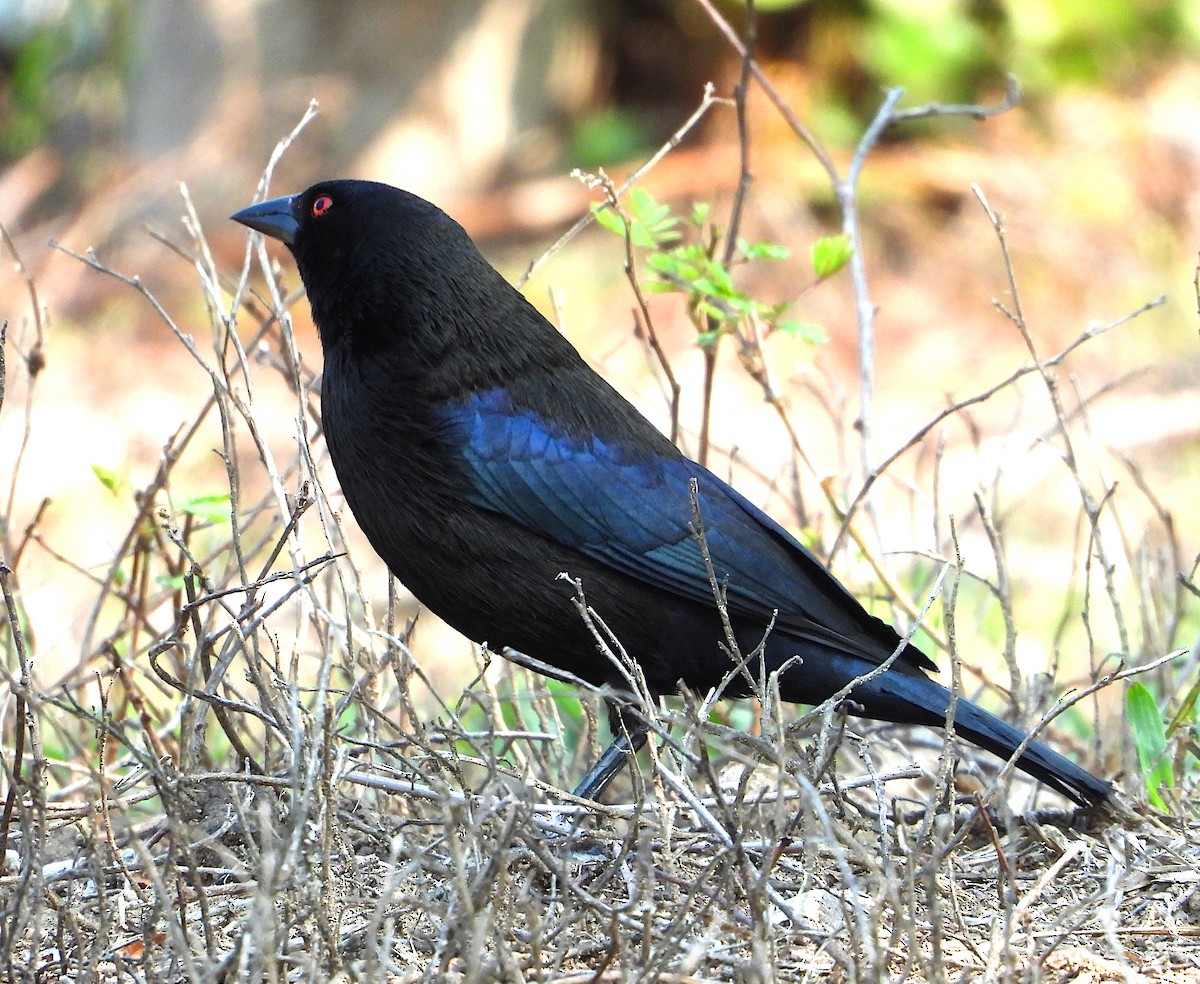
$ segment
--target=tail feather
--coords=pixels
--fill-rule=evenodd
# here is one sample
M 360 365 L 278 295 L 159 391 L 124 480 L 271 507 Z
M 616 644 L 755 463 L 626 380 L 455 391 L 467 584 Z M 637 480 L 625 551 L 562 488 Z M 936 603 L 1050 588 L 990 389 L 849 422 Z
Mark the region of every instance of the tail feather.
M 938 683 L 916 674 L 899 674 L 887 673 L 851 693 L 851 699 L 863 704 L 870 716 L 900 722 L 943 727 L 949 707 L 950 692 Z M 1095 806 L 1107 799 L 1113 790 L 1111 784 L 1096 777 L 1039 741 L 1031 741 L 1015 762 L 1016 767 L 1082 806 Z M 1026 732 L 1006 722 L 964 698 L 959 698 L 955 706 L 954 732 L 968 741 L 1004 759 L 1010 759 L 1028 736 Z
M 1094 776 L 1061 754 L 1036 740 L 1029 743 L 1015 763 L 1018 768 L 1083 806 L 1094 806 L 1105 800 L 1113 790 L 1110 784 Z M 1003 758 L 1010 758 L 1027 736 L 1025 732 L 965 700 L 960 699 L 956 706 L 954 730 L 969 741 Z

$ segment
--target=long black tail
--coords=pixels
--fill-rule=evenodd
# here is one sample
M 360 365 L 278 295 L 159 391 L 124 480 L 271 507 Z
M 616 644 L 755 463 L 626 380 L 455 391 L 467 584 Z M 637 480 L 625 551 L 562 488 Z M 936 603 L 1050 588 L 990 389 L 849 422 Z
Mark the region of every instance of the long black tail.
M 857 689 L 851 693 L 851 700 L 861 701 L 867 708 L 868 715 L 886 719 L 939 726 L 944 724 L 950 698 L 948 690 L 930 679 L 908 673 L 887 673 L 866 685 L 861 695 Z M 1018 768 L 1082 806 L 1094 806 L 1104 801 L 1112 792 L 1111 784 L 1096 777 L 1042 743 L 1034 740 L 1014 763 Z M 984 710 L 964 698 L 959 698 L 955 709 L 954 732 L 968 741 L 1005 759 L 1010 759 L 1027 736 L 1025 732 Z
M 1094 776 L 1038 740 L 1030 743 L 1015 763 L 1018 768 L 1083 806 L 1094 806 L 1104 801 L 1112 792 L 1111 784 Z M 965 700 L 960 699 L 956 706 L 954 730 L 971 742 L 1004 758 L 1009 758 L 1026 737 L 1026 733 Z

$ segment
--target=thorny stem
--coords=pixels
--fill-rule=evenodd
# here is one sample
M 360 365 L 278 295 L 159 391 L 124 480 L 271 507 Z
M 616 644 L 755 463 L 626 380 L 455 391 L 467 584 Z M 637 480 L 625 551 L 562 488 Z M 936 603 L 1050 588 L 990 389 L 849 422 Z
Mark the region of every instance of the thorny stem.
M 992 208 L 981 190 L 976 186 L 974 190 L 995 232 L 1000 249 L 1013 307 L 1011 312 L 998 305 L 1018 330 L 1047 392 L 1061 441 L 1064 461 L 1076 484 L 1082 504 L 1092 526 L 1092 536 L 1118 633 L 1123 655 L 1131 652 L 1123 606 L 1113 580 L 1114 565 L 1109 557 L 1105 539 L 1102 535 L 1099 522 L 1104 500 L 1097 502 L 1086 484 L 1081 473 L 1057 380 L 1048 363 L 1043 361 L 1030 331 L 1022 305 L 1013 262 L 1002 218 Z
M 750 145 L 747 98 L 754 59 L 757 22 L 756 10 L 752 1 L 747 3 L 747 17 L 742 54 L 741 74 L 734 91 L 734 103 L 737 125 L 739 156 L 739 179 L 730 209 L 730 215 L 722 247 L 722 265 L 728 269 L 734 256 L 745 205 L 753 178 L 750 168 Z M 703 349 L 704 366 L 703 373 L 701 422 L 699 435 L 697 461 L 707 468 L 711 436 L 711 420 L 718 353 L 721 337 L 713 316 L 705 316 L 707 330 L 712 334 L 713 342 Z
M 600 177 L 608 206 L 614 210 L 623 220 L 625 254 L 624 270 L 637 304 L 635 312 L 635 323 L 645 328 L 646 338 L 666 379 L 669 393 L 670 427 L 670 438 L 673 443 L 678 443 L 680 432 L 680 408 L 682 389 L 659 338 L 651 313 L 639 280 L 633 251 L 632 222 L 621 210 L 618 190 L 605 173 L 601 172 Z
M 837 181 L 837 172 L 834 163 L 819 141 L 812 135 L 792 110 L 756 62 L 751 59 L 749 63 L 749 71 L 790 128 L 810 149 L 833 183 Z M 715 7 L 711 0 L 694 0 L 714 24 L 730 46 L 740 57 L 747 58 L 747 47 L 734 29 Z
M 873 442 L 874 350 L 874 321 L 877 309 L 870 297 L 859 216 L 857 191 L 860 177 L 868 156 L 886 130 L 898 122 L 944 115 L 965 115 L 979 120 L 1011 109 L 1020 97 L 1015 79 L 1009 76 L 1004 100 L 992 106 L 931 104 L 906 110 L 896 110 L 897 105 L 905 90 L 899 87 L 889 89 L 881 106 L 857 145 L 844 180 L 834 177 L 834 189 L 842 214 L 842 230 L 853 246 L 849 262 L 859 330 L 859 361 L 860 411 L 858 420 L 863 477 L 871 475 L 875 465 Z
M 13 241 L 4 225 L 0 223 L 0 240 L 7 248 L 13 259 L 15 269 L 24 282 L 29 296 L 36 335 L 34 345 L 24 357 L 25 366 L 29 379 L 26 395 L 23 433 L 20 445 L 11 470 L 7 506 L 4 515 L 11 521 L 16 496 L 17 482 L 23 460 L 31 438 L 34 384 L 41 372 L 45 367 L 45 327 L 39 298 L 34 278 L 24 263 Z M 5 386 L 4 337 L 7 333 L 7 320 L 4 331 L 0 331 L 0 404 L 2 406 Z
M 879 110 L 857 146 L 845 179 L 837 180 L 834 189 L 842 214 L 842 229 L 852 245 L 849 262 L 859 329 L 859 368 L 860 408 L 858 422 L 863 476 L 870 475 L 874 462 L 872 423 L 874 379 L 874 320 L 877 309 L 870 298 L 859 220 L 857 192 L 859 180 L 867 155 L 893 120 L 893 110 L 905 91 L 897 86 L 889 90 Z
M 8 792 L 0 819 L 0 866 L 4 863 L 13 813 L 24 790 L 29 796 L 28 826 L 21 847 L 21 875 L 17 890 L 9 896 L 7 907 L 12 914 L 12 922 L 0 926 L 0 948 L 9 960 L 12 946 L 22 933 L 21 920 L 29 916 L 31 910 L 21 903 L 21 896 L 30 896 L 36 889 L 45 834 L 46 804 L 45 772 L 46 760 L 42 743 L 38 708 L 33 686 L 32 660 L 25 643 L 25 638 L 10 581 L 14 572 L 0 560 L 0 595 L 3 599 L 9 631 L 18 659 L 18 679 L 8 684 L 16 699 L 16 733 Z M 23 781 L 21 775 L 27 738 L 29 749 L 30 772 Z
M 1026 365 L 1020 367 L 992 386 L 976 394 L 955 402 L 941 411 L 925 424 L 867 475 L 861 488 L 845 510 L 841 527 L 827 555 L 831 558 L 836 554 L 847 534 L 849 523 L 873 486 L 898 459 L 919 445 L 927 435 L 946 419 L 972 406 L 986 402 L 998 393 L 1014 384 L 1020 379 L 1038 370 L 1038 365 Z M 1050 368 L 1058 365 L 1083 344 L 1100 335 L 1120 327 L 1143 314 L 1165 303 L 1164 295 L 1143 304 L 1133 311 L 1109 323 L 1090 326 L 1055 355 L 1043 361 L 1041 366 Z
M 1008 667 L 1011 684 L 1010 692 L 1014 718 L 1023 721 L 1025 696 L 1021 684 L 1021 674 L 1016 654 L 1017 631 L 1013 608 L 1013 591 L 1004 549 L 1004 540 L 981 493 L 977 490 L 974 494 L 977 515 L 990 545 L 996 572 L 996 585 L 995 594 L 1000 603 L 1000 608 L 1004 626 L 1004 638 L 1003 654 Z

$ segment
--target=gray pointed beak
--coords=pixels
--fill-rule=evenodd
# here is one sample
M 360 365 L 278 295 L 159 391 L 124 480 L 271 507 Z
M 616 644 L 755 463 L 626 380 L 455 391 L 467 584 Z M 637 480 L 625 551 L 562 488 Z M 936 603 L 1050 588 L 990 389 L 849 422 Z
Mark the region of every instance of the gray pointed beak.
M 252 205 L 233 214 L 231 219 L 263 234 L 280 240 L 289 246 L 293 244 L 300 227 L 291 209 L 294 196 L 288 196 L 265 201 Z

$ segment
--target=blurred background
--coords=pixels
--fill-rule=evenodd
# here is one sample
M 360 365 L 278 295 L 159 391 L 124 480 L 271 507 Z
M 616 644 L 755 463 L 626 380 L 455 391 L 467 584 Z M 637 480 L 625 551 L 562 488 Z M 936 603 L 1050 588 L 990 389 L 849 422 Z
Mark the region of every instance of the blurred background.
M 44 340 L 7 244 L 0 279 L 0 318 L 8 319 L 8 389 L 0 417 L 0 491 L 10 545 L 35 523 L 20 560 L 21 589 L 48 680 L 79 663 L 89 581 L 112 557 L 167 441 L 209 395 L 208 381 L 141 295 L 49 246 L 52 239 L 147 284 L 183 332 L 207 338 L 210 319 L 192 262 L 181 187 L 185 185 L 218 266 L 237 278 L 247 235 L 225 217 L 251 201 L 270 152 L 315 98 L 321 111 L 279 163 L 270 192 L 288 194 L 327 176 L 357 176 L 401 185 L 436 202 L 456 217 L 513 280 L 599 198 L 570 172 L 602 168 L 619 181 L 649 157 L 700 105 L 705 82 L 729 97 L 743 64 L 711 13 L 744 31 L 745 6 L 724 0 L 372 0 L 0 0 L 0 221 L 38 289 Z M 844 171 L 887 86 L 905 87 L 904 103 L 999 103 L 1011 73 L 1024 91 L 1016 109 L 981 121 L 953 115 L 895 126 L 869 156 L 860 188 L 863 244 L 876 318 L 876 459 L 892 452 L 944 407 L 1000 381 L 1029 360 L 1023 339 L 991 301 L 1009 295 L 1000 248 L 971 184 L 1004 216 L 1026 316 L 1043 355 L 1054 354 L 1092 325 L 1110 323 L 1162 294 L 1166 303 L 1073 354 L 1060 380 L 1072 403 L 1094 396 L 1086 426 L 1101 454 L 1090 479 L 1144 488 L 1126 516 L 1122 584 L 1157 578 L 1171 599 L 1200 547 L 1194 501 L 1200 470 L 1196 266 L 1200 235 L 1200 3 L 1168 0 L 760 0 L 756 57 L 773 86 Z M 941 437 L 949 451 L 911 454 L 883 495 L 874 544 L 884 557 L 944 554 L 944 517 L 971 515 L 973 491 L 992 487 L 1005 454 L 1003 523 L 1013 531 L 1014 576 L 1030 590 L 1019 624 L 1032 669 L 1047 666 L 1061 641 L 1062 598 L 1039 610 L 1039 589 L 1071 581 L 1080 571 L 1079 490 L 1060 466 L 1044 390 L 1032 387 L 952 419 Z M 824 343 L 771 339 L 772 369 L 815 475 L 834 474 L 850 497 L 862 483 L 854 441 L 859 358 L 853 297 L 846 271 L 814 287 L 808 248 L 841 226 L 828 176 L 756 86 L 747 106 L 752 173 L 743 234 L 787 246 L 791 258 L 745 271 L 756 297 L 796 301 L 795 316 L 824 329 Z M 665 428 L 669 419 L 659 376 L 636 333 L 620 238 L 593 225 L 541 268 L 525 289 L 593 363 Z M 793 456 L 777 416 L 726 346 L 713 407 L 719 470 L 811 540 L 827 546 L 837 518 L 800 514 L 789 491 Z M 640 183 L 685 217 L 699 201 L 726 215 L 740 176 L 735 113 L 718 105 Z M 683 388 L 682 444 L 694 451 L 704 354 L 679 296 L 652 297 L 654 323 Z M 280 382 L 256 391 L 281 445 L 294 444 L 296 403 Z M 1143 619 L 1129 653 L 1156 655 L 1183 638 L 1178 621 Z M 201 493 L 222 466 L 196 447 L 182 471 Z M 319 369 L 319 348 L 303 300 L 293 307 L 304 361 Z M 288 287 L 299 286 L 290 258 L 273 245 Z M 940 466 L 945 495 L 935 502 L 929 477 Z M 1121 648 L 1103 629 L 1092 653 Z M 26 413 L 32 354 L 37 396 Z

